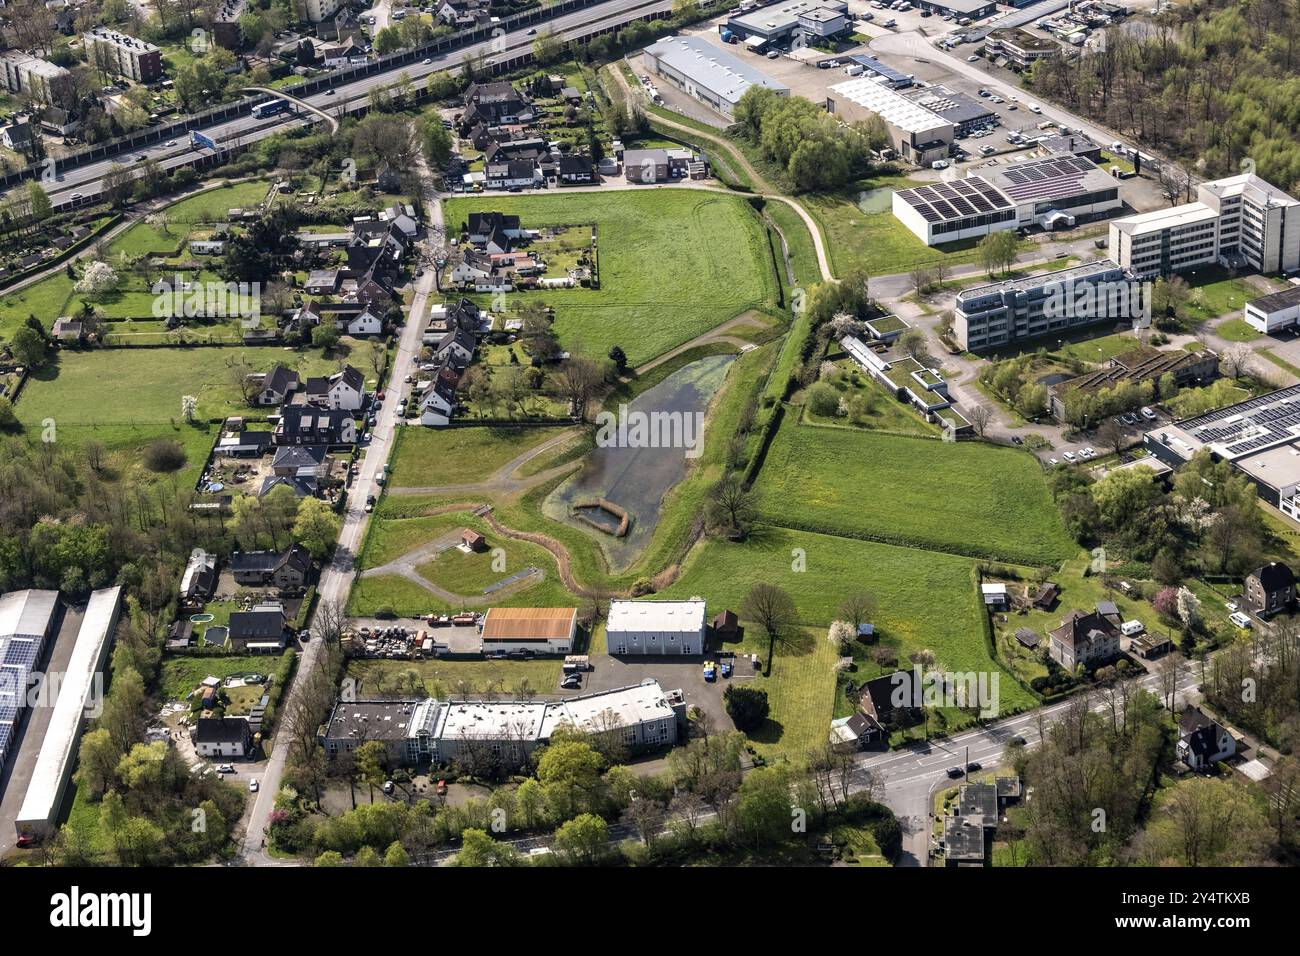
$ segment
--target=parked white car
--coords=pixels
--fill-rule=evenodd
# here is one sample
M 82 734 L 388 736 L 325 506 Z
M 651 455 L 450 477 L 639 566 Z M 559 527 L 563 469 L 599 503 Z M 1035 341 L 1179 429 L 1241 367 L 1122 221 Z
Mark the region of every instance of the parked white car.
M 1096 457 L 1096 453 L 1094 449 L 1089 446 L 1084 448 L 1080 454 L 1082 458 L 1089 459 Z
M 1069 462 L 1073 462 L 1076 461 L 1076 457 L 1074 453 L 1066 450 L 1063 454 L 1064 459 Z

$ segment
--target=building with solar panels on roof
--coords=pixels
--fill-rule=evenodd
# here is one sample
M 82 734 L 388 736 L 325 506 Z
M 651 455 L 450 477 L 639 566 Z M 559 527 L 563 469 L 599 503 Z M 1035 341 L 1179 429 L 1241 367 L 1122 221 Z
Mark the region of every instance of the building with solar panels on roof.
M 1198 417 L 1152 428 L 1144 437 L 1144 447 L 1160 461 L 1175 469 L 1188 461 L 1205 448 L 1218 460 L 1227 461 L 1256 485 L 1260 497 L 1293 519 L 1300 519 L 1300 384 L 1228 406 Z
M 58 592 L 46 590 L 23 590 L 0 596 L 0 773 L 5 767 L 8 759 L 17 749 L 19 729 L 27 703 L 28 689 L 32 674 L 36 671 L 48 640 L 54 633 L 59 603 Z
M 1116 181 L 1086 158 L 1055 153 L 1047 157 L 1004 167 L 986 166 L 964 178 L 895 192 L 893 199 L 893 214 L 929 246 L 989 234 L 993 232 L 1037 226 L 1050 229 L 1060 224 L 1073 225 L 1081 218 L 1099 218 L 1123 206 Z

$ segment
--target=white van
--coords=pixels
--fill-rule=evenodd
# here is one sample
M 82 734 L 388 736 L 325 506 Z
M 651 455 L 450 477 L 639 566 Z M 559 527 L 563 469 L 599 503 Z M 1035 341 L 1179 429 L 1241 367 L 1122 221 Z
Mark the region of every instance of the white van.
M 1237 611 L 1230 615 L 1230 621 L 1239 628 L 1244 629 L 1250 629 L 1252 626 L 1252 622 L 1249 616 L 1243 612 Z
M 1122 635 L 1130 637 L 1140 634 L 1145 630 L 1143 623 L 1135 619 L 1122 623 L 1120 630 Z

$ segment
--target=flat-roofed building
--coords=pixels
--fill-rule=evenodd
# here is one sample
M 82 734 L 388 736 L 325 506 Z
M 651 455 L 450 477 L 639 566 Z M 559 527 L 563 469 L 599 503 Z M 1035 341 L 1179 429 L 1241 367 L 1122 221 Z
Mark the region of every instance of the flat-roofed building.
M 995 125 L 998 119 L 992 108 L 983 100 L 940 85 L 932 85 L 924 89 L 908 94 L 912 101 L 934 113 L 941 118 L 953 124 L 956 138 L 966 136 L 978 129 Z
M 831 86 L 827 93 L 826 106 L 828 112 L 846 122 L 865 121 L 876 115 L 880 116 L 888 131 L 892 148 L 902 157 L 918 165 L 926 166 L 936 160 L 949 156 L 955 133 L 954 124 L 872 77 L 859 77 Z
M 1103 366 L 1049 387 L 1049 404 L 1053 417 L 1063 422 L 1078 418 L 1070 414 L 1072 402 L 1077 398 L 1098 393 L 1125 384 L 1157 383 L 1168 374 L 1179 387 L 1208 382 L 1218 375 L 1218 354 L 1208 349 L 1189 351 L 1183 348 L 1163 350 L 1147 345 L 1142 345 L 1113 357 Z
M 1120 309 L 1119 296 L 1109 294 L 1112 287 L 1128 289 L 1129 285 L 1123 270 L 1109 259 L 1072 268 L 998 282 L 963 290 L 958 293 L 954 310 L 953 335 L 962 348 L 972 352 L 981 352 L 1087 325 L 1120 321 L 1130 316 L 1120 314 L 1130 311 L 1127 302 Z
M 54 633 L 59 605 L 58 591 L 29 589 L 0 595 L 0 773 L 17 744 L 18 729 L 28 702 L 28 691 L 32 676 L 43 656 L 46 643 Z
M 780 95 L 788 95 L 789 87 L 699 36 L 673 36 L 658 41 L 645 49 L 644 56 L 647 71 L 665 79 L 695 99 L 730 118 L 740 97 L 752 86 L 760 86 Z
M 1017 224 L 1022 227 L 1037 225 L 1049 226 L 1049 217 L 1054 213 L 1067 213 L 1071 225 L 1078 218 L 1097 218 L 1122 207 L 1117 181 L 1088 158 L 1059 152 L 1046 157 L 1006 166 L 983 166 L 976 172 L 1014 202 L 1017 209 Z
M 918 0 L 915 4 L 920 10 L 927 10 L 940 15 L 950 14 L 955 18 L 968 18 L 972 20 L 980 19 L 991 14 L 996 11 L 997 7 L 995 0 Z
M 156 45 L 102 26 L 98 26 L 81 37 L 90 65 L 104 74 L 124 77 L 140 83 L 149 83 L 161 77 L 163 69 L 160 49 Z
M 1285 290 L 1248 301 L 1243 308 L 1243 317 L 1247 324 L 1266 335 L 1282 329 L 1296 326 L 1300 321 L 1300 286 L 1293 286 Z
M 321 744 L 330 759 L 353 752 L 366 741 L 382 741 L 394 763 L 406 766 L 429 762 L 440 764 L 455 762 L 480 770 L 520 767 L 535 748 L 546 743 L 562 727 L 573 727 L 587 734 L 612 734 L 631 752 L 674 745 L 685 736 L 686 704 L 681 690 L 665 692 L 656 680 L 647 680 L 639 684 L 552 701 L 499 699 L 450 701 L 402 700 L 338 701 L 325 726 Z
M 577 608 L 513 608 L 493 607 L 487 612 L 482 627 L 482 652 L 487 655 L 522 653 L 543 655 L 550 654 L 569 654 L 573 649 L 576 630 Z
M 1300 519 L 1300 386 L 1295 385 L 1210 412 L 1198 417 L 1155 427 L 1146 433 L 1143 445 L 1153 456 L 1176 469 L 1203 450 L 1207 450 L 1218 460 L 1228 461 L 1255 484 L 1260 497 L 1290 517 Z
M 698 599 L 683 601 L 656 601 L 614 600 L 610 604 L 606 625 L 607 649 L 611 655 L 696 655 L 704 653 L 706 632 L 705 601 Z
M 729 17 L 720 27 L 756 49 L 769 44 L 784 44 L 799 39 L 830 39 L 849 31 L 848 6 L 844 0 L 793 0 L 793 2 L 775 3 Z
M 71 656 L 64 672 L 44 739 L 15 824 L 18 833 L 44 837 L 55 828 L 73 771 L 85 718 L 95 710 L 96 696 L 104 693 L 102 673 L 110 651 L 120 612 L 122 588 L 114 587 L 93 592 L 86 607 Z
M 981 176 L 970 176 L 962 179 L 935 183 L 894 192 L 892 198 L 892 214 L 928 246 L 1017 229 L 1016 204 Z
M 74 86 L 70 72 L 64 68 L 45 60 L 17 50 L 7 50 L 0 54 L 0 69 L 3 73 L 5 87 L 12 93 L 21 94 L 42 105 L 72 105 L 68 100 L 69 95 L 75 96 Z
M 1109 238 L 1111 258 L 1140 278 L 1170 274 L 1216 263 L 1235 268 L 1248 267 L 1266 273 L 1289 273 L 1300 269 L 1300 202 L 1251 173 L 1200 184 L 1195 202 L 1112 221 Z
M 1062 48 L 1055 40 L 1034 34 L 1022 29 L 1021 28 L 994 30 L 986 38 L 986 52 L 994 58 L 1005 58 L 1007 65 L 1017 71 L 1023 71 L 1030 68 L 1039 61 L 1059 56 Z

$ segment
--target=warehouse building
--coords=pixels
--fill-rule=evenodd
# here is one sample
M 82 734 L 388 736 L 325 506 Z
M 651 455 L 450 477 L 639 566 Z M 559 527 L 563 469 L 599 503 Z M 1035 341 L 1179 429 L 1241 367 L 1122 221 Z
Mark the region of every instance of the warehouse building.
M 706 636 L 705 601 L 698 599 L 683 601 L 641 601 L 615 600 L 610 603 L 606 626 L 607 648 L 611 655 L 696 655 L 704 653 Z
M 1236 268 L 1253 268 L 1263 273 L 1289 273 L 1300 270 L 1300 202 L 1251 173 L 1199 184 L 1196 202 L 1112 221 L 1109 236 L 1111 258 L 1140 278 L 1164 275 L 1213 264 Z
M 32 674 L 43 656 L 46 644 L 55 631 L 59 600 L 58 592 L 46 590 L 24 590 L 0 596 L 0 774 L 4 769 L 8 759 L 16 749 L 18 732 L 28 701 L 28 690 Z
M 733 116 L 736 104 L 747 89 L 756 85 L 787 96 L 789 88 L 724 50 L 719 48 L 701 37 L 673 36 L 661 40 L 644 49 L 644 58 L 647 71 L 665 79 L 692 97 L 729 118 Z
M 1256 485 L 1260 497 L 1293 519 L 1300 520 L 1300 404 L 1300 385 L 1295 385 L 1216 410 L 1199 417 L 1153 428 L 1145 434 L 1144 446 L 1155 458 L 1176 469 L 1205 448 L 1218 460 L 1227 461 Z
M 790 2 L 773 4 L 732 16 L 718 27 L 723 38 L 733 37 L 745 43 L 746 47 L 756 51 L 770 46 L 784 46 L 800 42 L 815 42 L 832 39 L 848 32 L 851 28 L 847 3 L 842 0 L 797 0 Z
M 955 137 L 964 137 L 977 130 L 994 126 L 998 122 L 996 114 L 985 101 L 940 85 L 934 85 L 909 95 L 914 102 L 953 125 Z
M 959 291 L 954 308 L 953 335 L 964 350 L 977 353 L 1084 326 L 1130 320 L 1147 308 L 1140 284 L 1129 282 L 1123 270 L 1115 262 L 1104 260 L 1072 268 L 988 284 Z
M 573 650 L 577 623 L 577 608 L 509 608 L 495 607 L 488 610 L 482 626 L 482 653 L 487 656 L 524 653 L 534 655 L 568 654 Z
M 1293 286 L 1285 290 L 1248 301 L 1244 306 L 1243 317 L 1248 324 L 1262 333 L 1269 334 L 1279 330 L 1296 326 L 1300 321 L 1300 286 Z
M 337 702 L 325 727 L 322 744 L 329 758 L 352 752 L 369 740 L 383 742 L 393 763 L 401 765 L 460 762 L 480 766 L 488 760 L 510 767 L 522 765 L 535 748 L 546 743 L 562 727 L 572 727 L 588 734 L 615 734 L 630 752 L 673 746 L 685 736 L 686 708 L 681 690 L 666 692 L 652 679 L 636 685 L 551 701 L 519 700 L 386 700 Z
M 916 0 L 915 6 L 922 10 L 927 10 L 939 16 L 951 15 L 958 20 L 964 19 L 975 20 L 981 19 L 994 13 L 997 9 L 997 3 L 992 0 Z
M 873 78 L 859 77 L 829 88 L 826 103 L 827 112 L 846 122 L 866 121 L 876 114 L 884 121 L 892 147 L 901 157 L 921 166 L 927 166 L 936 160 L 949 157 L 955 134 L 954 124 Z
M 85 719 L 100 707 L 104 690 L 102 672 L 109 655 L 121 608 L 121 587 L 114 587 L 93 592 L 88 602 L 43 741 L 21 808 L 15 820 L 17 834 L 44 837 L 55 828 L 74 768 Z

